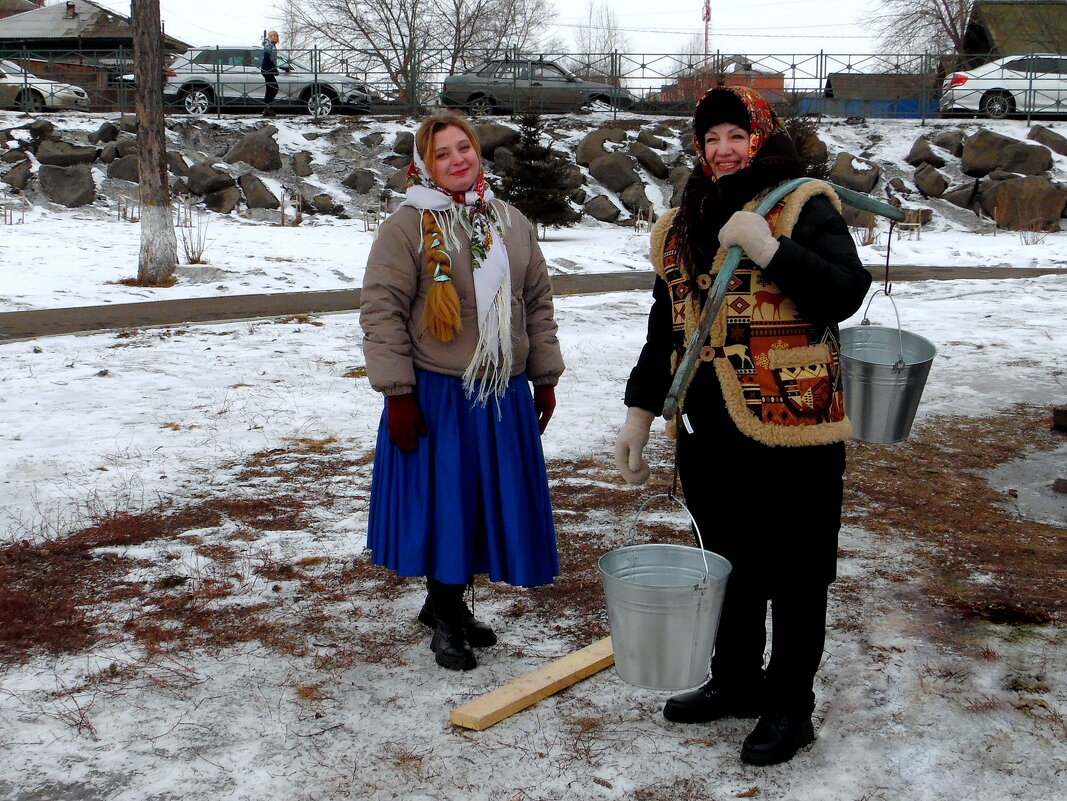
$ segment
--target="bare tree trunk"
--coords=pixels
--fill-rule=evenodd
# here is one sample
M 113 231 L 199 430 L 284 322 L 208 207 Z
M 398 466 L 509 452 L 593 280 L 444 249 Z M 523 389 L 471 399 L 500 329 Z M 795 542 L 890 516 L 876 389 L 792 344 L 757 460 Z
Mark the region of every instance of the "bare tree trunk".
M 171 215 L 165 152 L 165 131 L 163 115 L 163 45 L 159 0 L 131 0 L 136 86 L 136 109 L 138 117 L 138 148 L 141 209 L 141 243 L 137 278 L 140 284 L 161 287 L 170 283 L 177 262 L 177 245 Z

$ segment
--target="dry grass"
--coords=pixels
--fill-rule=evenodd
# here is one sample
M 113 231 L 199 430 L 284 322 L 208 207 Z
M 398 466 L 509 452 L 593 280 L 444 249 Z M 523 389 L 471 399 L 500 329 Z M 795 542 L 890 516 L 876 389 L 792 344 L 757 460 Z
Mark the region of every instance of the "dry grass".
M 352 453 L 332 439 L 294 439 L 281 447 L 250 456 L 224 495 L 205 497 L 183 509 L 160 508 L 144 514 L 103 514 L 93 525 L 41 543 L 19 542 L 0 548 L 0 662 L 21 662 L 39 653 L 80 653 L 103 643 L 133 640 L 149 655 L 176 655 L 193 648 L 220 649 L 252 641 L 285 654 L 310 657 L 323 670 L 344 669 L 358 663 L 401 664 L 405 650 L 426 635 L 415 621 L 397 621 L 389 605 L 419 589 L 421 580 L 403 579 L 363 558 L 339 561 L 326 554 L 285 559 L 270 555 L 260 543 L 273 532 L 311 530 L 320 511 L 364 502 L 372 453 Z M 986 485 L 981 472 L 1035 449 L 1055 449 L 1064 436 L 1049 429 L 1050 411 L 1022 406 L 988 419 L 950 418 L 930 421 L 907 442 L 892 446 L 851 445 L 845 520 L 883 537 L 904 539 L 918 548 L 921 565 L 914 575 L 894 574 L 895 566 L 881 568 L 891 580 L 918 580 L 943 616 L 1010 624 L 1060 624 L 1067 592 L 1064 571 L 1067 530 L 1023 521 L 1011 512 L 1009 498 Z M 645 492 L 624 487 L 606 459 L 556 462 L 549 466 L 559 534 L 561 576 L 553 585 L 532 590 L 495 586 L 493 599 L 506 601 L 504 615 L 530 618 L 578 648 L 608 633 L 597 563 L 604 551 L 620 546 Z M 191 574 L 162 575 L 154 580 L 128 581 L 135 568 L 159 569 L 180 549 L 195 554 L 202 566 Z M 641 539 L 691 544 L 687 527 L 652 514 L 642 522 Z M 663 447 L 651 455 L 660 476 L 669 476 L 671 453 Z M 854 582 L 839 581 L 834 590 L 841 597 L 866 591 Z M 138 545 L 160 546 L 156 562 L 147 562 Z M 1041 677 L 1016 676 L 1017 687 L 1037 688 Z M 684 797 L 696 788 L 672 787 L 661 791 Z M 576 741 L 586 733 L 586 721 L 574 720 Z M 987 710 L 984 699 L 973 699 L 974 712 Z M 930 676 L 932 683 L 951 683 L 952 677 Z M 648 799 L 660 798 L 661 789 L 647 788 Z M 975 574 L 993 578 L 976 583 Z

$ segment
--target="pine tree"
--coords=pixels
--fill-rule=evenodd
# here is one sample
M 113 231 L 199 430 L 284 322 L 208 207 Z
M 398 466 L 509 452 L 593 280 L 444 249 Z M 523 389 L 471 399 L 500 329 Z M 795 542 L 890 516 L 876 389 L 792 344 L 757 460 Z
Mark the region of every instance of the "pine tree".
M 503 173 L 500 195 L 516 207 L 533 222 L 545 229 L 549 226 L 558 227 L 570 227 L 580 218 L 568 201 L 569 190 L 566 185 L 568 174 L 568 166 L 566 161 L 552 153 L 550 146 L 542 144 L 543 124 L 539 115 L 531 113 L 520 117 L 520 141 L 514 150 L 515 164 Z

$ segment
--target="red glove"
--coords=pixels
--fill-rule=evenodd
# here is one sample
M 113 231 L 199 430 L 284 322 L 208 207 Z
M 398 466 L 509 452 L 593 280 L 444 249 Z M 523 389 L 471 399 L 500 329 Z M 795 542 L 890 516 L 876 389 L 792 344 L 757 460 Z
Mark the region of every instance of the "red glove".
M 537 413 L 539 430 L 542 435 L 545 431 L 547 426 L 553 414 L 556 404 L 554 389 L 553 385 L 538 385 L 534 387 L 534 403 Z
M 418 443 L 418 437 L 427 433 L 425 422 L 416 402 L 414 395 L 409 393 L 395 396 L 387 396 L 386 402 L 387 421 L 390 439 L 393 443 L 403 451 L 411 452 L 416 450 Z

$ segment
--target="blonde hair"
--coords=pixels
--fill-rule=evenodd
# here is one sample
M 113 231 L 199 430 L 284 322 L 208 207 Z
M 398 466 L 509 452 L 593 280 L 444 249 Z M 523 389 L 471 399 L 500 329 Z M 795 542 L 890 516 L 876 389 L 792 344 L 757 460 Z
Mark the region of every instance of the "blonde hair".
M 461 311 L 459 298 L 453 283 L 451 260 L 444 246 L 445 236 L 434 214 L 427 210 L 422 213 L 422 225 L 424 262 L 432 281 L 428 294 L 422 323 L 436 339 L 443 342 L 450 342 L 461 327 Z M 456 127 L 467 135 L 481 163 L 482 155 L 479 140 L 472 126 L 465 118 L 449 113 L 440 113 L 425 117 L 415 135 L 415 146 L 432 178 L 434 170 L 432 146 L 433 136 L 438 132 L 448 127 Z
M 415 146 L 432 178 L 434 170 L 432 146 L 433 136 L 438 132 L 448 127 L 455 127 L 463 131 L 472 144 L 481 163 L 483 159 L 480 144 L 477 133 L 467 119 L 455 114 L 446 112 L 431 115 L 423 119 L 415 135 Z

